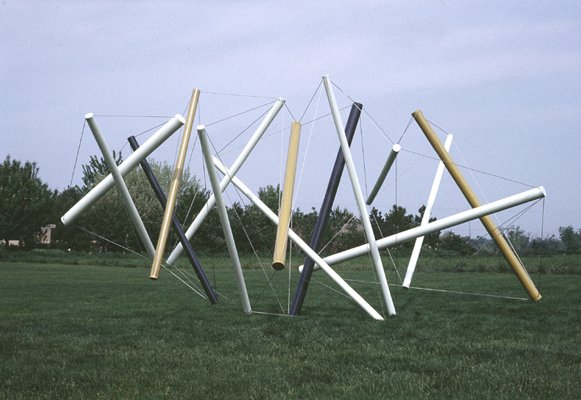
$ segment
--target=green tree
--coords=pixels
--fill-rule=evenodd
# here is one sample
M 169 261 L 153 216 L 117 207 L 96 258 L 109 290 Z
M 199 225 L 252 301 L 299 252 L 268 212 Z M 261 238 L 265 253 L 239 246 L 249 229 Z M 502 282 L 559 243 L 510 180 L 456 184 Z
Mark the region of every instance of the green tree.
M 566 227 L 559 227 L 559 232 L 560 238 L 564 246 L 566 254 L 575 254 L 581 252 L 581 230 L 576 231 L 571 225 Z
M 55 222 L 56 227 L 52 233 L 52 237 L 53 241 L 52 246 L 63 249 L 88 250 L 91 238 L 86 232 L 81 231 L 75 226 L 65 225 Z M 83 194 L 82 190 L 77 186 L 73 186 L 57 194 L 52 212 L 52 216 L 51 220 L 56 221 L 60 221 L 60 217 L 74 205 L 78 201 L 82 198 Z
M 249 204 L 243 205 L 236 201 L 228 210 L 229 217 L 237 247 L 242 252 L 250 253 L 255 252 L 262 256 L 272 255 L 276 234 L 277 227 L 255 204 Z M 258 196 L 266 206 L 270 208 L 277 215 L 279 210 L 280 190 L 280 186 L 267 185 L 258 189 Z M 294 212 L 291 223 L 294 229 L 301 229 L 301 222 L 303 215 L 299 212 Z M 225 246 L 222 241 L 221 245 L 222 251 Z M 219 236 L 223 238 L 221 230 Z
M 385 237 L 413 228 L 416 224 L 416 218 L 412 215 L 407 213 L 407 210 L 403 207 L 394 204 L 387 214 L 383 214 L 374 208 L 372 209 L 370 217 L 372 222 L 374 222 L 374 233 L 376 238 Z M 413 245 L 413 241 L 409 241 L 393 247 L 395 248 L 403 248 L 410 249 Z
M 244 237 L 236 239 L 237 243 L 250 249 L 256 251 L 261 251 L 267 254 L 271 252 L 273 248 L 276 236 L 276 227 L 255 204 L 250 204 L 245 207 L 240 222 L 244 227 Z M 266 185 L 268 186 L 258 189 L 258 197 L 277 215 L 279 211 L 280 187 L 278 186 Z
M 326 248 L 325 253 L 335 253 L 360 244 L 365 240 L 365 234 L 360 220 L 351 212 L 348 209 L 337 206 L 331 212 L 329 216 L 328 225 L 324 235 L 323 244 Z
M 540 255 L 547 256 L 561 254 L 563 253 L 565 249 L 562 241 L 554 235 L 542 239 L 540 238 L 535 238 L 531 240 L 531 244 L 530 246 L 531 250 L 531 254 L 536 255 Z
M 424 239 L 424 244 L 432 248 L 437 248 L 440 238 L 441 231 L 437 231 L 432 233 L 425 236 Z M 426 207 L 427 206 L 423 205 L 418 209 L 418 215 L 414 216 L 414 225 L 418 226 L 420 225 L 425 213 Z M 430 216 L 429 223 L 437 221 L 437 218 Z
M 526 254 L 530 247 L 530 239 L 529 235 L 524 232 L 519 226 L 511 227 L 508 231 L 508 239 L 515 251 L 520 254 Z
M 92 240 L 98 251 L 120 250 L 124 248 L 144 252 L 145 248 L 135 230 L 126 208 L 117 189 L 113 188 L 88 209 L 83 215 L 78 224 L 95 233 Z M 153 244 L 156 245 L 164 211 L 140 166 L 126 175 L 124 179 L 136 207 Z M 185 218 L 193 218 L 208 198 L 208 192 L 202 189 L 198 180 L 190 174 L 189 170 L 185 168 L 178 194 L 178 200 L 175 212 L 185 228 L 186 223 Z M 82 191 L 88 191 L 105 177 L 108 172 L 103 160 L 92 156 L 88 165 L 83 166 L 83 183 L 92 185 L 87 187 Z M 167 193 L 173 176 L 173 168 L 166 163 L 160 163 L 150 160 L 150 166 L 162 189 Z M 166 246 L 169 252 L 176 241 L 172 236 L 171 246 Z M 118 154 L 117 163 L 121 163 L 121 158 Z M 200 230 L 195 237 L 200 240 Z M 207 220 L 203 226 L 209 226 Z
M 99 157 L 95 155 L 91 155 L 89 159 L 89 163 L 82 166 L 83 175 L 82 180 L 84 184 L 83 189 L 82 187 L 83 192 L 87 192 L 89 190 L 105 176 L 109 174 L 109 169 L 103 157 Z M 121 164 L 122 160 L 123 160 L 121 152 L 116 153 L 114 149 L 112 154 L 115 161 L 117 165 Z
M 445 250 L 452 251 L 466 256 L 474 254 L 476 250 L 470 245 L 470 238 L 466 236 L 461 236 L 449 231 L 441 235 L 440 239 L 439 250 Z
M 46 184 L 42 182 L 38 174 L 39 170 L 36 163 L 27 161 L 23 163 L 8 156 L 0 166 L 0 239 L 8 240 L 15 239 L 20 240 L 21 246 L 32 247 L 39 243 L 40 228 L 45 225 L 51 223 L 51 210 L 56 196 L 56 192 L 51 191 Z
M 291 223 L 293 229 L 300 237 L 304 239 L 308 242 L 312 235 L 314 227 L 318 217 L 318 213 L 313 206 L 309 212 L 304 212 L 299 208 L 295 209 L 293 212 Z

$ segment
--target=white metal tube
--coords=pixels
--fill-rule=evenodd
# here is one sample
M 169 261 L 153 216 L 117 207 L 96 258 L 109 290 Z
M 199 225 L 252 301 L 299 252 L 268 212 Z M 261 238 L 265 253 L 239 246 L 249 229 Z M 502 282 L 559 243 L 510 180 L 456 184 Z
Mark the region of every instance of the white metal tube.
M 375 184 L 366 201 L 366 204 L 369 205 L 372 203 L 384 182 L 387 175 L 398 155 L 401 150 L 401 146 L 398 144 L 393 144 L 392 148 L 384 166 Z
M 324 76 L 323 80 L 336 129 L 345 161 L 345 165 L 348 171 L 353 190 L 360 214 L 374 267 L 377 278 L 380 284 L 382 295 L 389 315 L 396 315 L 395 307 L 390 292 L 383 265 L 375 238 L 367 209 L 350 150 L 349 144 L 347 140 L 340 114 L 333 91 L 330 80 L 328 76 Z
M 344 290 L 346 294 L 352 298 L 368 315 L 377 320 L 383 320 L 383 317 L 370 305 L 346 282 L 304 241 L 290 228 L 288 234 L 290 239 L 298 246 L 323 269 L 334 282 Z M 273 223 L 278 225 L 279 219 L 277 215 L 237 177 L 232 177 L 232 183 L 270 219 Z M 231 173 L 218 159 L 214 158 L 214 163 L 221 172 L 226 175 L 231 175 Z
M 420 226 L 424 226 L 428 224 L 443 175 L 445 167 L 443 161 L 440 161 L 438 166 L 428 198 Z M 404 287 L 409 288 L 419 257 L 425 236 L 419 236 L 415 242 L 402 285 Z M 449 152 L 453 138 L 453 134 L 447 134 L 444 146 L 445 150 Z
M 122 200 L 124 203 L 130 215 L 131 220 L 134 225 L 141 240 L 147 251 L 149 256 L 154 257 L 155 253 L 155 248 L 143 223 L 122 176 L 103 135 L 98 128 L 94 120 L 92 112 L 85 116 L 87 123 L 90 128 L 101 151 L 117 187 Z
M 230 258 L 232 262 L 235 275 L 244 312 L 247 314 L 251 314 L 251 308 L 243 273 L 238 254 L 227 212 L 222 195 L 222 190 L 212 161 L 212 157 L 210 147 L 204 125 L 199 125 L 197 129 L 203 154 L 211 184 L 215 197 L 216 205 L 223 231 Z
M 122 176 L 126 175 L 182 126 L 185 122 L 184 118 L 180 115 L 175 115 L 157 131 L 136 151 L 129 156 L 117 167 Z M 67 225 L 73 223 L 82 213 L 99 199 L 109 190 L 116 185 L 112 175 L 110 174 L 101 181 L 82 198 L 66 213 L 61 218 L 62 224 Z
M 431 222 L 424 226 L 420 226 L 383 238 L 378 240 L 377 243 L 379 248 L 383 249 L 441 230 L 445 229 L 491 214 L 531 201 L 546 197 L 545 189 L 541 186 L 478 207 L 464 211 L 460 213 Z M 324 258 L 323 259 L 327 264 L 332 265 L 361 256 L 369 252 L 369 244 L 364 244 Z M 303 270 L 300 266 L 298 270 Z
M 280 110 L 283 106 L 285 102 L 284 98 L 279 98 L 258 127 L 240 154 L 234 162 L 231 170 L 233 174 L 236 174 L 253 149 L 264 134 Z M 213 193 L 207 201 L 185 233 L 189 241 L 201 225 L 208 214 L 215 204 L 215 198 Z M 173 265 L 176 261 L 183 251 L 183 247 L 180 242 L 171 253 L 166 261 L 167 265 Z M 227 186 L 230 182 L 231 177 L 227 174 L 220 183 L 221 191 L 224 191 Z

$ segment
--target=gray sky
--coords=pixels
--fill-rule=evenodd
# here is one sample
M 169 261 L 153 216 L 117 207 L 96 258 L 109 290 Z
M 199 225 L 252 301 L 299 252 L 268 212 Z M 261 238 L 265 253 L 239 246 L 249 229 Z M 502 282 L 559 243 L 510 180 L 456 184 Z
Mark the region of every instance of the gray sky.
M 287 98 L 287 106 L 239 174 L 254 188 L 279 182 L 291 115 L 299 119 L 325 73 L 342 89 L 335 91 L 341 107 L 350 104 L 344 93 L 364 104 L 365 112 L 353 152 L 365 193 L 371 189 L 391 146 L 403 133 L 413 111 L 419 108 L 439 126 L 456 135 L 452 152 L 457 162 L 475 169 L 467 172 L 482 200 L 493 200 L 543 184 L 549 193 L 544 208 L 544 234 L 556 233 L 559 226 L 581 226 L 577 202 L 581 195 L 579 181 L 581 141 L 579 131 L 581 104 L 581 5 L 580 1 L 455 1 L 451 0 L 331 2 L 327 1 L 177 2 L 143 1 L 1 1 L 0 8 L 0 156 L 38 162 L 41 178 L 54 189 L 65 189 L 69 182 L 80 183 L 80 165 L 99 150 L 86 128 L 76 170 L 72 172 L 85 114 L 110 115 L 169 116 L 184 112 L 192 87 L 202 88 L 199 121 L 209 125 L 208 131 L 218 148 L 230 141 L 263 112 L 264 108 L 212 125 L 216 121 L 270 100 L 261 98 L 210 94 L 221 93 Z M 401 140 L 403 150 L 397 164 L 397 180 L 392 172 L 374 205 L 386 211 L 395 201 L 413 212 L 426 201 L 436 166 L 434 154 L 414 123 Z M 330 117 L 303 127 L 296 204 L 304 210 L 319 206 L 338 144 Z M 122 149 L 126 137 L 162 123 L 164 118 L 95 117 L 112 148 Z M 447 177 L 433 213 L 440 218 L 469 207 Z M 539 204 L 514 224 L 536 235 L 541 234 L 543 206 Z M 326 99 L 319 89 L 302 122 L 328 114 Z M 249 130 L 222 153 L 226 164 L 230 164 L 253 129 Z M 152 156 L 173 163 L 178 135 Z M 356 209 L 345 174 L 338 201 L 341 206 Z M 191 173 L 202 177 L 201 156 L 192 143 Z M 462 234 L 482 234 L 482 230 L 477 222 L 457 229 Z M 514 210 L 498 217 L 501 222 L 516 214 Z

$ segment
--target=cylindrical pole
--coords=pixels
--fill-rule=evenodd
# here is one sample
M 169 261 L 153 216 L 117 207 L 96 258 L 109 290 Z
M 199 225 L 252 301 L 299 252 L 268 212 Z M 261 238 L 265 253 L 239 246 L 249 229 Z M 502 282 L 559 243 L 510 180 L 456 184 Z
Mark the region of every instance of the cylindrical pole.
M 218 212 L 230 258 L 232 262 L 244 312 L 248 315 L 252 312 L 243 273 L 235 243 L 226 209 L 222 195 L 222 191 L 213 162 L 209 143 L 204 125 L 199 125 L 197 129 L 204 158 L 210 180 L 216 203 L 216 207 Z
M 291 124 L 291 132 L 289 142 L 284 182 L 281 203 L 279 211 L 279 220 L 275 242 L 272 266 L 273 270 L 280 270 L 284 269 L 288 239 L 288 232 L 292 210 L 292 203 L 298 155 L 301 126 L 300 122 L 296 121 Z
M 347 295 L 353 299 L 368 315 L 377 320 L 383 320 L 383 317 L 372 307 L 346 282 L 310 247 L 291 229 L 289 229 L 289 238 L 304 251 L 306 255 L 314 260 L 340 288 L 344 290 Z M 257 196 L 237 177 L 232 177 L 232 183 L 270 219 L 275 224 L 279 224 L 278 216 Z M 231 174 L 220 161 L 214 158 L 214 163 L 221 172 L 226 175 Z
M 274 104 L 254 133 L 240 154 L 233 163 L 232 170 L 233 174 L 237 173 L 240 168 L 260 139 L 264 134 L 280 110 L 283 106 L 285 102 L 284 98 L 279 98 Z M 215 204 L 215 197 L 213 193 L 207 201 L 205 205 L 200 211 L 185 233 L 189 241 L 193 236 Z M 167 265 L 173 265 L 183 250 L 182 244 L 178 244 L 174 249 L 166 261 Z M 224 191 L 227 186 L 230 182 L 230 176 L 225 176 L 220 183 L 221 190 Z
M 445 229 L 497 212 L 528 202 L 545 197 L 546 193 L 543 187 L 539 187 L 486 204 L 445 218 L 439 219 L 424 226 L 420 226 L 377 240 L 378 248 L 383 249 L 438 231 Z M 369 244 L 364 244 L 323 258 L 327 264 L 332 265 L 342 262 L 364 255 L 370 251 Z M 299 267 L 299 271 L 303 268 Z
M 165 124 L 148 139 L 140 148 L 138 152 L 133 153 L 118 166 L 118 168 L 122 176 L 126 175 L 166 140 L 186 122 L 181 115 L 176 115 Z M 104 195 L 109 190 L 116 185 L 112 175 L 109 175 L 93 188 L 68 211 L 60 218 L 64 225 L 68 225 L 72 223 L 88 208 Z
M 351 182 L 356 201 L 360 212 L 361 221 L 363 225 L 367 241 L 370 247 L 370 252 L 374 267 L 376 276 L 379 282 L 384 301 L 389 315 L 395 315 L 396 313 L 385 273 L 369 217 L 360 185 L 344 130 L 339 111 L 329 77 L 324 75 L 323 81 L 326 91 L 333 118 L 343 154 L 345 159 L 345 163 Z
M 424 225 L 428 224 L 443 175 L 444 169 L 444 164 L 441 160 L 438 164 L 437 169 L 422 218 L 420 225 Z M 424 235 L 416 239 L 408 265 L 402 286 L 406 288 L 409 288 L 417 264 L 424 239 Z M 449 152 L 453 138 L 453 134 L 448 134 L 445 141 L 444 148 Z
M 395 161 L 397 156 L 401 150 L 401 146 L 398 144 L 393 144 L 392 148 L 384 166 L 375 184 L 366 201 L 366 204 L 369 205 L 372 203 L 384 182 L 387 175 L 392 166 Z
M 140 238 L 147 251 L 149 256 L 153 257 L 155 254 L 155 249 L 136 207 L 132 199 L 128 189 L 123 179 L 123 177 L 102 134 L 95 123 L 92 112 L 85 116 L 88 125 L 92 132 L 103 155 L 105 161 L 112 175 L 122 200 L 125 204 L 131 219 Z
M 324 197 L 315 224 L 309 245 L 315 252 L 319 250 L 324 231 L 331 212 L 345 164 L 343 154 L 341 148 L 339 148 Z M 296 288 L 289 313 L 292 315 L 300 315 L 315 263 L 313 259 L 309 257 L 305 257 L 303 269 Z M 361 113 L 363 105 L 359 103 L 354 103 L 351 108 L 345 129 L 348 144 L 351 145 Z
M 170 226 L 176 203 L 177 196 L 183 173 L 183 168 L 185 163 L 189 141 L 191 134 L 194 119 L 200 94 L 200 90 L 196 88 L 193 90 L 189 105 L 183 136 L 179 147 L 178 154 L 175 165 L 174 175 L 171 183 L 157 244 L 155 256 L 152 263 L 150 274 L 150 279 L 158 279 L 165 248 L 169 234 Z
M 175 213 L 172 217 L 172 224 L 180 242 L 184 248 L 186 254 L 195 272 L 212 305 L 218 303 L 218 296 L 211 284 L 202 266 L 200 261 L 187 238 L 186 239 L 185 233 Z M 165 194 L 162 189 L 149 164 L 145 158 L 140 164 L 142 169 L 148 180 L 162 208 L 166 207 L 167 200 Z M 130 145 L 134 151 L 138 151 L 139 145 L 134 136 L 128 137 L 128 140 Z
M 420 110 L 416 110 L 412 115 L 428 140 L 440 158 L 444 163 L 448 171 L 458 186 L 471 207 L 478 207 L 480 202 L 449 154 L 442 145 L 438 137 Z M 533 301 L 537 301 L 541 299 L 541 295 L 518 258 L 500 231 L 489 216 L 479 218 L 487 231 L 496 244 L 529 296 Z

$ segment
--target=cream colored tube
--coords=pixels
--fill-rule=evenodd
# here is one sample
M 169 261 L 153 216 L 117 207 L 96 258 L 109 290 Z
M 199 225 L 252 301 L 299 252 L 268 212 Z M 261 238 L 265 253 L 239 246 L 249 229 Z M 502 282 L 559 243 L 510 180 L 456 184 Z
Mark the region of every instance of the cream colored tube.
M 480 207 L 480 202 L 449 154 L 444 147 L 430 125 L 425 118 L 420 110 L 416 110 L 412 115 L 428 140 L 446 167 L 448 171 L 472 208 Z M 541 295 L 518 258 L 498 228 L 489 216 L 483 216 L 480 219 L 485 228 L 492 238 L 521 283 L 529 296 L 533 301 L 537 301 L 541 299 Z
M 292 123 L 288 149 L 287 159 L 283 189 L 281 204 L 279 211 L 279 220 L 274 249 L 272 268 L 275 270 L 280 270 L 284 269 L 288 242 L 288 232 L 290 224 L 294 187 L 296 172 L 301 126 L 300 122 L 296 121 Z
M 284 98 L 279 98 L 274 104 L 239 155 L 233 163 L 230 171 L 234 174 L 236 174 L 266 131 L 280 110 L 283 106 L 285 102 Z M 191 239 L 196 231 L 197 231 L 210 211 L 215 206 L 215 196 L 211 195 L 204 206 L 200 211 L 185 233 L 187 238 Z M 166 264 L 173 265 L 183 251 L 183 246 L 179 242 L 166 261 Z M 225 176 L 219 184 L 223 192 L 230 182 L 231 176 Z
M 174 171 L 174 175 L 171 183 L 157 244 L 155 254 L 150 273 L 150 279 L 158 279 L 162 261 L 169 233 L 172 218 L 175 208 L 178 190 L 182 180 L 184 164 L 186 159 L 188 146 L 200 94 L 200 90 L 197 88 L 193 90 L 188 110 L 184 131 L 180 145 Z

